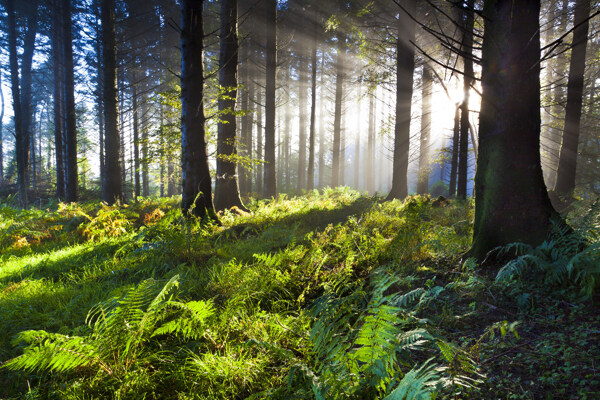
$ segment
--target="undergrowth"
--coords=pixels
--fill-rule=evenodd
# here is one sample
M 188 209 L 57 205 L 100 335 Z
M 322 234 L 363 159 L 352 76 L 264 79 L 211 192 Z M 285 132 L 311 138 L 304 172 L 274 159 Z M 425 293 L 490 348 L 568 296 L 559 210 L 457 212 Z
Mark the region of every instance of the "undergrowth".
M 509 265 L 502 272 L 512 283 L 492 282 L 471 259 L 464 263 L 459 259 L 470 243 L 473 203 L 417 196 L 401 201 L 384 202 L 348 189 L 326 189 L 296 197 L 246 202 L 252 213 L 223 213 L 219 225 L 182 218 L 176 199 L 144 199 L 128 205 L 107 206 L 99 203 L 62 204 L 42 210 L 23 211 L 0 205 L 0 362 L 0 398 L 61 399 L 237 399 L 245 398 L 368 399 L 483 398 L 535 398 L 562 385 L 565 393 L 592 394 L 599 383 L 591 377 L 599 360 L 598 351 L 588 350 L 587 363 L 568 349 L 573 336 L 587 345 L 600 344 L 592 337 L 600 321 L 591 317 L 563 337 L 550 336 L 557 328 L 541 307 L 552 307 L 552 316 L 580 321 L 583 302 L 562 309 L 563 297 L 551 299 L 527 283 L 529 260 L 520 271 Z M 550 250 L 546 253 L 574 264 L 565 273 L 589 294 L 595 292 L 596 272 L 584 266 L 581 248 L 575 251 Z M 547 362 L 559 352 L 578 369 L 555 368 L 563 375 L 540 375 L 501 367 L 512 358 L 533 371 L 537 361 Z M 585 242 L 592 261 L 594 232 L 579 229 L 578 243 Z M 521 378 L 519 390 L 509 386 L 514 377 Z M 527 249 L 530 255 L 544 250 Z

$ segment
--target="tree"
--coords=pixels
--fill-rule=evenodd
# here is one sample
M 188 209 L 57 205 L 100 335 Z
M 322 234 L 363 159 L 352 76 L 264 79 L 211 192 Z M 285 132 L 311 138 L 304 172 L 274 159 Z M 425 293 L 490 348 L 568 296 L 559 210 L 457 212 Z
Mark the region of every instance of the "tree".
M 457 198 L 466 200 L 467 192 L 468 164 L 468 147 L 469 125 L 469 94 L 473 79 L 473 40 L 474 18 L 474 0 L 467 0 L 463 7 L 462 17 L 463 23 L 463 36 L 461 50 L 464 67 L 463 82 L 463 100 L 460 106 L 460 137 L 458 145 L 458 152 L 459 156 L 458 167 L 457 194 Z
M 105 131 L 105 163 L 105 179 L 103 187 L 103 200 L 110 204 L 123 200 L 121 176 L 121 138 L 118 120 L 119 115 L 116 64 L 116 41 L 115 18 L 115 0 L 102 0 L 101 4 L 103 77 L 103 100 Z
M 310 119 L 309 142 L 309 152 L 307 178 L 307 189 L 311 191 L 314 187 L 314 173 L 315 151 L 316 121 L 316 102 L 317 94 L 316 90 L 317 84 L 317 51 L 318 45 L 317 26 L 317 21 L 318 15 L 315 8 L 313 15 L 315 19 L 313 22 L 315 24 L 314 29 L 311 56 L 311 102 Z
M 542 174 L 540 155 L 540 41 L 539 21 L 540 0 L 485 0 L 483 14 L 485 22 L 482 55 L 482 101 L 480 117 L 479 151 L 475 181 L 475 213 L 473 243 L 468 255 L 481 260 L 495 247 L 517 242 L 537 245 L 545 239 L 552 226 L 551 219 L 558 217 L 549 200 Z
M 397 23 L 396 60 L 396 116 L 394 134 L 393 173 L 392 187 L 387 197 L 387 200 L 406 198 L 408 191 L 408 182 L 407 177 L 409 156 L 411 109 L 414 70 L 415 64 L 414 57 L 415 23 L 413 19 L 416 11 L 416 0 L 403 0 Z
M 565 114 L 565 121 L 557 173 L 557 178 L 554 190 L 560 197 L 572 197 L 575 186 L 581 115 L 582 109 L 585 63 L 589 24 L 590 0 L 577 0 L 575 4 L 575 11 L 573 41 L 567 91 L 567 102 Z
M 275 103 L 277 59 L 277 0 L 266 0 L 265 14 L 266 20 L 266 78 L 265 101 L 265 128 L 264 149 L 265 153 L 264 158 L 265 163 L 264 170 L 264 196 L 269 197 L 276 196 L 277 192 L 275 156 L 275 123 L 276 103 Z
M 431 123 L 431 114 L 432 82 L 432 75 L 430 67 L 426 64 L 424 64 L 422 70 L 422 98 L 421 121 L 420 143 L 419 166 L 419 170 L 417 188 L 417 193 L 424 194 L 428 192 L 429 188 L 429 154 Z
M 74 90 L 73 48 L 72 41 L 71 0 L 62 0 L 62 10 L 64 19 L 62 35 L 63 35 L 62 44 L 64 48 L 63 52 L 64 82 L 65 108 L 65 123 L 66 177 L 66 200 L 69 202 L 74 202 L 78 200 L 78 192 L 79 188 L 78 179 L 77 148 L 77 131 Z
M 237 72 L 238 56 L 237 11 L 237 0 L 222 0 L 221 7 L 220 50 L 219 69 L 220 67 L 219 85 L 222 92 L 219 98 L 219 107 L 220 121 L 218 125 L 217 164 L 217 173 L 215 191 L 215 206 L 218 211 L 235 207 L 246 210 L 240 198 L 237 175 L 237 162 L 236 123 L 235 106 L 237 99 Z
M 9 63 L 11 79 L 11 88 L 13 99 L 13 106 L 15 126 L 16 153 L 19 193 L 21 206 L 27 209 L 30 168 L 30 131 L 31 125 L 32 69 L 33 55 L 35 48 L 35 41 L 38 25 L 38 0 L 25 4 L 24 11 L 26 15 L 26 30 L 23 41 L 23 49 L 20 73 L 17 46 L 17 33 L 16 14 L 13 0 L 6 0 L 6 9 L 8 16 L 8 33 Z
M 344 60 L 346 49 L 346 37 L 340 26 L 336 33 L 337 43 L 336 66 L 335 104 L 333 130 L 334 128 L 333 145 L 332 170 L 332 186 L 335 187 L 340 184 L 340 174 L 343 173 L 343 160 L 340 156 L 341 150 L 341 130 L 342 110 L 343 94 L 345 71 Z
M 54 0 L 52 20 L 52 54 L 54 77 L 53 83 L 54 111 L 54 144 L 56 164 L 56 195 L 58 199 L 64 199 L 66 194 L 65 177 L 65 166 L 64 131 L 64 121 L 63 68 L 63 54 L 64 48 L 63 41 L 64 37 L 61 35 L 63 22 L 63 16 L 61 0 Z
M 204 0 L 182 0 L 181 5 L 182 14 L 181 31 L 181 45 L 182 59 L 181 82 L 181 119 L 182 171 L 182 209 L 185 215 L 194 215 L 200 218 L 215 218 L 212 196 L 211 178 L 209 169 L 205 134 L 204 91 L 203 42 L 204 35 L 202 21 Z

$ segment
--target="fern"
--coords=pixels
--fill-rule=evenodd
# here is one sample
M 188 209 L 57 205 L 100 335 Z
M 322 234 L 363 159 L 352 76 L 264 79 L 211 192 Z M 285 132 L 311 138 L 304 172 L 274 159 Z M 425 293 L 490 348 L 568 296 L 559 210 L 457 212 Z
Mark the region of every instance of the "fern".
M 600 278 L 599 256 L 600 252 L 600 238 L 597 234 L 597 214 L 600 210 L 600 204 L 597 200 L 593 205 L 589 216 L 583 218 L 584 225 L 575 230 L 563 223 L 556 223 L 548 239 L 535 248 L 519 243 L 510 244 L 495 250 L 502 255 L 508 254 L 516 249 L 525 253 L 506 263 L 499 271 L 496 278 L 496 282 L 508 282 L 518 279 L 529 279 L 540 280 L 550 287 L 565 285 L 579 286 L 581 294 L 588 298 L 592 296 L 598 285 Z M 586 223 L 591 225 L 584 229 Z
M 438 296 L 443 288 L 435 287 L 427 290 L 421 288 L 405 293 L 390 293 L 392 286 L 401 283 L 401 278 L 385 267 L 371 272 L 369 287 L 358 283 L 353 290 L 339 290 L 335 287 L 328 289 L 324 295 L 315 302 L 311 310 L 314 319 L 310 337 L 313 368 L 305 365 L 290 370 L 291 379 L 303 374 L 304 381 L 311 386 L 314 396 L 318 398 L 360 398 L 421 399 L 430 398 L 445 386 L 451 385 L 454 381 L 467 382 L 461 375 L 475 371 L 474 364 L 461 355 L 460 362 L 461 369 L 435 364 L 431 359 L 420 366 L 416 366 L 415 356 L 431 349 L 431 345 L 438 342 L 421 324 L 415 314 L 417 309 Z M 452 364 L 446 360 L 443 364 Z M 455 377 L 449 371 L 455 371 Z
M 15 344 L 24 343 L 28 344 L 23 354 L 5 363 L 2 367 L 17 370 L 67 372 L 82 367 L 104 372 L 116 379 L 124 379 L 132 368 L 141 360 L 150 358 L 153 352 L 149 343 L 154 337 L 168 335 L 187 340 L 199 339 L 204 334 L 206 322 L 214 313 L 211 302 L 200 301 L 183 303 L 171 299 L 172 292 L 178 286 L 179 276 L 174 276 L 157 293 L 157 282 L 151 279 L 143 282 L 131 289 L 121 298 L 115 298 L 95 306 L 89 312 L 86 321 L 92 331 L 88 336 L 68 336 L 40 331 L 24 331 L 16 337 Z

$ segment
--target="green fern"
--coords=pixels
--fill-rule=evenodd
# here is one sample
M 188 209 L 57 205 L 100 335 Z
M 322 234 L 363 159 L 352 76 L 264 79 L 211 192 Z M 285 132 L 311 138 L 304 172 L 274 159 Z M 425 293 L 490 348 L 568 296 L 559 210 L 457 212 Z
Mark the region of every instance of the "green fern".
M 590 215 L 582 220 L 584 225 L 575 230 L 563 223 L 556 223 L 548 239 L 535 248 L 521 243 L 515 243 L 496 249 L 497 254 L 506 255 L 515 251 L 518 256 L 504 265 L 499 271 L 496 278 L 496 282 L 510 282 L 517 279 L 529 279 L 540 280 L 550 287 L 554 287 L 563 285 L 578 286 L 581 294 L 588 298 L 592 296 L 600 282 L 600 238 L 596 224 L 597 218 L 596 214 L 600 212 L 600 206 L 597 201 L 590 210 Z M 584 224 L 590 224 L 587 228 Z
M 157 282 L 151 279 L 143 282 L 131 289 L 121 298 L 115 298 L 95 306 L 90 310 L 86 321 L 92 331 L 88 336 L 68 336 L 40 331 L 24 331 L 16 337 L 15 344 L 24 343 L 28 344 L 23 354 L 5 363 L 2 367 L 14 370 L 67 372 L 83 367 L 103 372 L 117 379 L 123 379 L 142 360 L 151 358 L 153 350 L 149 344 L 152 339 L 158 336 L 170 335 L 185 340 L 197 340 L 204 334 L 206 321 L 215 313 L 210 302 L 189 302 L 185 303 L 172 300 L 172 293 L 178 285 L 179 277 L 174 275 L 157 293 Z

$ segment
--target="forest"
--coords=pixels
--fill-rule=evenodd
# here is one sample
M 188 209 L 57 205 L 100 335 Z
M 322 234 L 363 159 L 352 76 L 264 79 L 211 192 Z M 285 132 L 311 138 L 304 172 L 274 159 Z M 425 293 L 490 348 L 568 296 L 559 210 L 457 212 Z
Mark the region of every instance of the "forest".
M 600 399 L 600 102 L 596 101 L 600 76 L 600 2 L 585 0 L 0 0 L 0 399 L 316 399 Z

